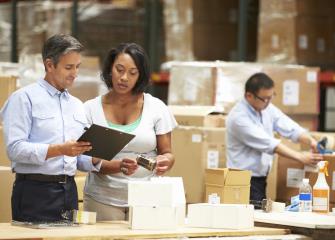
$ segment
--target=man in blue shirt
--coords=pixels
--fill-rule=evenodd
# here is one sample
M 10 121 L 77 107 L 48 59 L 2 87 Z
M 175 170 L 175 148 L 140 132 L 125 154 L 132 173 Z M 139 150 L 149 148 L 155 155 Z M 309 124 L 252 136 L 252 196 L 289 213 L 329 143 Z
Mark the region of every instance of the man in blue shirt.
M 226 124 L 227 130 L 227 166 L 230 168 L 236 168 L 246 170 L 250 170 L 252 173 L 250 195 L 250 200 L 260 201 L 266 198 L 265 189 L 266 191 L 266 178 L 272 165 L 273 155 L 275 153 L 308 165 L 315 165 L 318 161 L 322 160 L 322 155 L 314 153 L 306 153 L 298 152 L 281 143 L 280 140 L 274 137 L 274 132 L 280 133 L 280 135 L 293 141 L 308 144 L 316 153 L 316 148 L 317 142 L 301 127 L 272 104 L 271 100 L 274 96 L 274 82 L 270 77 L 263 73 L 256 73 L 248 79 L 245 85 L 245 96 L 240 102 L 236 104 L 228 115 Z
M 91 149 L 90 142 L 75 142 L 83 132 L 87 122 L 82 102 L 68 93 L 67 88 L 71 86 L 76 79 L 81 61 L 81 53 L 83 46 L 73 37 L 60 34 L 49 38 L 44 45 L 42 54 L 45 70 L 45 77 L 37 82 L 20 89 L 11 95 L 1 110 L 7 153 L 11 162 L 12 169 L 16 174 L 16 179 L 13 186 L 12 199 L 12 219 L 16 221 L 33 222 L 54 222 L 69 220 L 71 210 L 78 209 L 76 184 L 73 177 L 77 169 L 85 171 L 98 171 L 101 164 L 99 160 L 81 154 Z

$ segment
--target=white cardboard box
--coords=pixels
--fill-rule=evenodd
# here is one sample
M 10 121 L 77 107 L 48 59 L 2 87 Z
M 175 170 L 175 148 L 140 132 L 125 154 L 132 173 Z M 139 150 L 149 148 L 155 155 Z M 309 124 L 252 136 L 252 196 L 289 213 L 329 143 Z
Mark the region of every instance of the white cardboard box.
M 128 204 L 130 207 L 129 217 L 130 221 L 130 227 L 133 229 L 174 229 L 179 226 L 183 226 L 185 221 L 185 214 L 186 206 L 185 196 L 182 178 L 180 177 L 155 177 L 150 179 L 150 181 L 130 181 L 128 184 Z
M 150 179 L 150 181 L 129 181 L 128 186 L 128 205 L 131 206 L 178 206 L 186 203 L 182 178 L 180 177 L 155 177 Z
M 248 229 L 254 227 L 254 209 L 253 205 L 239 204 L 213 204 L 202 203 L 198 204 L 188 204 L 188 226 L 191 227 L 217 228 L 236 229 Z
M 181 208 L 170 206 L 132 206 L 129 213 L 130 225 L 131 229 L 143 230 L 164 229 L 175 229 L 178 227 L 180 219 L 180 213 Z M 185 210 L 185 205 L 184 208 Z

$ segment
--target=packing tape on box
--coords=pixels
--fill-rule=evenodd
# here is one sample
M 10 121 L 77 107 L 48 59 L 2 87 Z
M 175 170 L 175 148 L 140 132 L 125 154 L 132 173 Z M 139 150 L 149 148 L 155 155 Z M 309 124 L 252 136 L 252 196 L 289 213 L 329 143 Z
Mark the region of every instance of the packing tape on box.
M 96 222 L 96 212 L 92 212 L 82 211 L 74 210 L 73 217 L 73 219 L 74 223 L 85 224 L 95 224 Z

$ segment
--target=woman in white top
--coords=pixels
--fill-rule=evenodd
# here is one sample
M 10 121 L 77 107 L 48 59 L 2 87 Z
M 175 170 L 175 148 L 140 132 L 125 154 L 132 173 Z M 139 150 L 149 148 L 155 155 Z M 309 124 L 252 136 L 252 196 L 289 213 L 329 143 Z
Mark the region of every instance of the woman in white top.
M 92 123 L 118 129 L 135 135 L 134 139 L 119 153 L 110 161 L 104 160 L 99 173 L 90 173 L 87 177 L 84 190 L 84 210 L 97 212 L 97 220 L 127 220 L 128 216 L 127 197 L 127 184 L 130 179 L 145 180 L 154 175 L 162 175 L 172 167 L 174 162 L 174 157 L 171 152 L 171 132 L 177 124 L 167 107 L 162 101 L 144 92 L 149 83 L 150 74 L 147 57 L 143 49 L 135 43 L 127 43 L 110 50 L 104 62 L 101 77 L 110 91 L 106 94 L 95 98 L 85 103 L 88 120 Z M 137 165 L 136 158 L 139 153 L 151 158 L 155 158 L 157 163 L 154 173 Z

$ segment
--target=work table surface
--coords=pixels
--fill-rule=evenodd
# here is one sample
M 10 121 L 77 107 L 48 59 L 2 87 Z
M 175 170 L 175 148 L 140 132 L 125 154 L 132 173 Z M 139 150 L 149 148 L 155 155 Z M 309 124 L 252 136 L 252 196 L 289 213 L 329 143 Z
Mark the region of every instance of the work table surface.
M 127 222 L 114 221 L 116 222 L 100 222 L 94 225 L 83 225 L 72 227 L 57 227 L 42 229 L 36 229 L 18 226 L 14 226 L 9 223 L 0 223 L 0 239 L 41 239 L 45 240 L 50 239 L 91 239 L 95 240 L 120 239 L 161 238 L 202 237 L 244 236 L 257 235 L 282 235 L 291 233 L 288 229 L 271 228 L 261 227 L 255 227 L 251 229 L 243 230 L 216 229 L 198 228 L 191 228 L 185 227 L 174 230 L 130 230 Z
M 335 215 L 331 215 L 321 214 L 310 212 L 288 212 L 288 211 L 277 213 L 279 212 L 275 212 L 267 213 L 260 211 L 255 211 L 254 218 L 255 222 L 259 222 L 275 224 L 291 226 L 307 228 L 314 229 L 335 229 Z

